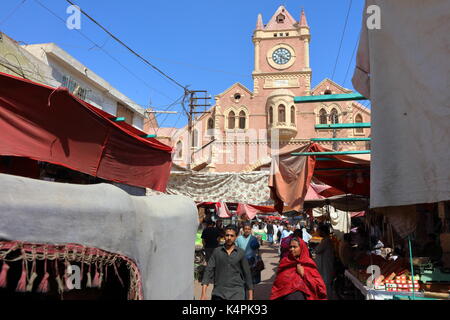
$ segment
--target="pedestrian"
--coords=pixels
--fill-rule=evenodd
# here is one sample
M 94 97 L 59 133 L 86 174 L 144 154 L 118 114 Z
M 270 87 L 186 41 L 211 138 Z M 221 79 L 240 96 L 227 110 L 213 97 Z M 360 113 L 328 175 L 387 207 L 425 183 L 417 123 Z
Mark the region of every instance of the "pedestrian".
M 301 227 L 302 233 L 302 239 L 307 243 L 309 243 L 309 241 L 312 237 L 307 231 L 305 227 L 303 226 Z
M 206 258 L 206 262 L 208 262 L 215 248 L 219 247 L 220 236 L 221 238 L 220 231 L 215 227 L 215 223 L 211 220 L 207 220 L 207 227 L 203 230 L 201 238 L 203 243 L 203 247 L 205 251 Z
M 279 238 L 278 235 L 279 230 L 277 221 L 275 221 L 273 225 L 274 230 L 273 239 L 273 243 L 275 244 L 277 243 Z
M 293 233 L 292 229 L 294 228 L 290 225 L 288 223 L 285 228 L 283 230 L 281 234 L 280 244 L 281 246 L 281 241 L 285 238 L 291 235 Z
M 259 251 L 260 245 L 257 238 L 251 234 L 252 230 L 250 224 L 246 224 L 243 226 L 244 234 L 238 237 L 236 241 L 236 246 L 244 250 L 246 258 L 250 268 L 252 274 L 253 284 L 257 284 L 261 282 L 261 270 L 255 270 Z
M 317 267 L 325 283 L 327 290 L 327 294 L 330 300 L 334 299 L 334 295 L 332 287 L 332 283 L 335 275 L 334 272 L 335 269 L 334 266 L 335 259 L 334 248 L 330 234 L 329 225 L 321 224 L 318 229 L 320 237 L 323 238 L 321 242 L 315 249 L 315 260 L 317 264 Z
M 279 223 L 278 226 L 278 230 L 277 235 L 278 241 L 277 241 L 279 245 L 281 243 L 281 239 L 282 233 L 284 229 L 283 223 Z
M 289 249 L 290 243 L 292 239 L 297 237 L 302 238 L 303 234 L 301 229 L 296 229 L 292 234 L 284 238 L 280 244 L 280 260 L 285 257 L 289 254 Z
M 212 292 L 212 300 L 243 300 L 247 297 L 248 300 L 253 300 L 253 286 L 251 272 L 245 254 L 244 250 L 236 246 L 235 243 L 237 236 L 237 231 L 235 227 L 230 225 L 225 228 L 225 244 L 215 249 L 210 259 L 206 268 L 202 283 L 202 289 L 201 300 L 206 300 L 206 294 L 207 288 L 210 283 L 214 283 L 214 288 Z
M 267 224 L 267 241 L 271 244 L 273 243 L 274 227 L 274 225 L 269 221 Z
M 276 277 L 272 288 L 270 300 L 326 300 L 327 296 L 325 283 L 317 269 L 316 263 L 310 257 L 309 252 L 305 242 L 299 237 L 291 238 L 289 249 L 289 254 L 281 260 L 278 268 Z

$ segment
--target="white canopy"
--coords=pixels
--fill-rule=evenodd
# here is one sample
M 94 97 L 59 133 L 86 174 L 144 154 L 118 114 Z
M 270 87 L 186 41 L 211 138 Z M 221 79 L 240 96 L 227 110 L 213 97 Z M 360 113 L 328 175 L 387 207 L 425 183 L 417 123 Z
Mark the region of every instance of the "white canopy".
M 4 239 L 37 243 L 66 244 L 75 243 L 125 255 L 136 263 L 141 273 L 144 299 L 188 300 L 193 298 L 194 290 L 193 286 L 195 239 L 198 223 L 197 211 L 194 201 L 182 196 L 167 196 L 137 197 L 129 195 L 117 187 L 108 184 L 88 185 L 76 185 L 42 181 L 0 174 L 1 191 L 0 196 L 0 238 Z

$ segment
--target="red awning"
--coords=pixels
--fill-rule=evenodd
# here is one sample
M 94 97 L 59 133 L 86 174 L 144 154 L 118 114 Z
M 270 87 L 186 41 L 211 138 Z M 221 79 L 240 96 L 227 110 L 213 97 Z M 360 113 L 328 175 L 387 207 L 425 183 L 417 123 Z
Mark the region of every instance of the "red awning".
M 57 89 L 5 74 L 0 72 L 0 155 L 23 157 L 56 164 L 97 177 L 134 186 L 145 187 L 164 192 L 170 173 L 172 148 L 161 143 L 155 139 L 141 138 L 145 133 L 123 122 L 117 123 L 111 120 L 113 116 L 73 96 L 64 88 Z
M 269 187 L 271 190 L 271 196 L 275 203 L 275 207 L 278 212 L 283 212 L 284 206 L 288 206 L 291 210 L 300 211 L 303 209 L 303 204 L 308 195 L 308 189 L 313 178 L 331 187 L 320 192 L 311 189 L 309 195 L 313 199 L 321 196 L 328 197 L 340 194 L 349 194 L 365 196 L 370 196 L 370 160 L 364 159 L 358 157 L 346 155 L 308 156 L 293 156 L 291 151 L 278 156 L 272 165 L 271 174 L 269 181 Z M 330 151 L 315 143 L 311 143 L 296 150 L 293 152 L 325 152 Z M 323 161 L 316 158 L 327 158 L 328 161 Z

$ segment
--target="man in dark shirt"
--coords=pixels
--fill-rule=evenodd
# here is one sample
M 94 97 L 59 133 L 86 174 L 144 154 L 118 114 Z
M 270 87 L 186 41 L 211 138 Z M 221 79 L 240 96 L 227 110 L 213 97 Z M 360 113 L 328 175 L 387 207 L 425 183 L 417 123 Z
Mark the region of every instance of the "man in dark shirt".
M 214 283 L 214 288 L 212 292 L 212 300 L 243 300 L 247 297 L 248 300 L 253 300 L 253 288 L 252 277 L 248 263 L 243 250 L 235 246 L 235 241 L 237 237 L 237 230 L 232 226 L 228 226 L 224 229 L 225 233 L 225 244 L 215 249 L 210 259 L 206 268 L 202 283 L 202 289 L 201 300 L 206 300 L 206 294 L 207 288 L 210 283 Z M 247 289 L 247 295 L 245 291 Z
M 272 223 L 270 221 L 267 225 L 267 241 L 272 244 L 273 242 L 274 228 Z
M 208 262 L 215 248 L 217 248 L 219 244 L 220 232 L 215 226 L 213 221 L 208 221 L 207 224 L 207 228 L 204 229 L 202 233 L 203 245 L 203 246 L 205 250 L 206 257 L 206 261 Z

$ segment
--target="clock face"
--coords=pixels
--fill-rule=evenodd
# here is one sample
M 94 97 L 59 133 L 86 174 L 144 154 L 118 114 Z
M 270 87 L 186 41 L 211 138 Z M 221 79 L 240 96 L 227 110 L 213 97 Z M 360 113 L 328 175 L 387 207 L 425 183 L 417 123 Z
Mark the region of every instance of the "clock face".
M 288 49 L 284 48 L 279 48 L 273 52 L 272 57 L 273 61 L 278 64 L 281 65 L 283 65 L 289 62 L 290 61 L 292 56 L 290 51 Z

